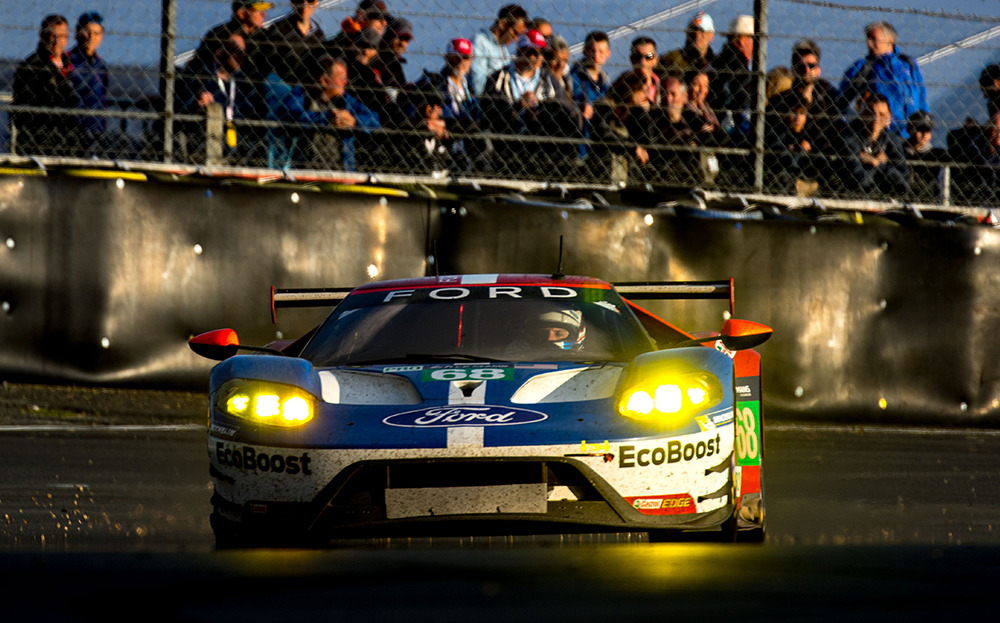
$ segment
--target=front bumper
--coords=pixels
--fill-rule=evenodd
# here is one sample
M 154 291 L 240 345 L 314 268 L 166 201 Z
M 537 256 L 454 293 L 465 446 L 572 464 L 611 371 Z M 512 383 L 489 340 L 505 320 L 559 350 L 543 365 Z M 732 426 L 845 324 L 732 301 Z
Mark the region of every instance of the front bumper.
M 688 494 L 623 497 L 617 489 L 581 459 L 546 456 L 372 460 L 357 461 L 343 468 L 311 500 L 298 502 L 248 498 L 241 504 L 225 498 L 235 483 L 212 465 L 218 488 L 213 502 L 219 515 L 240 525 L 240 531 L 261 535 L 294 534 L 316 539 L 379 536 L 466 535 L 508 533 L 547 533 L 664 530 L 713 530 L 734 515 L 732 455 L 717 456 L 705 470 L 715 488 L 694 497 Z

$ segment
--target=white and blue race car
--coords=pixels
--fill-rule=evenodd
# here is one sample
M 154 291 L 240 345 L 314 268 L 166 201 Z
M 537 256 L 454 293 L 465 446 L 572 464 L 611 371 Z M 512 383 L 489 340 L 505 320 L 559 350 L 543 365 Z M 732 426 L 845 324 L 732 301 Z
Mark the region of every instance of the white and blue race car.
M 763 445 L 760 399 L 760 357 L 752 348 L 770 337 L 770 328 L 748 321 L 726 320 L 719 333 L 690 335 L 623 298 L 732 298 L 732 281 L 616 284 L 579 276 L 494 275 L 446 276 L 372 283 L 353 289 L 272 291 L 272 307 L 337 305 L 324 322 L 297 341 L 263 347 L 243 347 L 232 329 L 212 331 L 189 340 L 194 352 L 221 361 L 211 372 L 209 450 L 214 485 L 212 525 L 219 545 L 318 544 L 350 537 L 549 533 L 648 532 L 652 541 L 676 532 L 704 531 L 732 541 L 739 532 L 758 541 L 764 534 L 761 464 Z

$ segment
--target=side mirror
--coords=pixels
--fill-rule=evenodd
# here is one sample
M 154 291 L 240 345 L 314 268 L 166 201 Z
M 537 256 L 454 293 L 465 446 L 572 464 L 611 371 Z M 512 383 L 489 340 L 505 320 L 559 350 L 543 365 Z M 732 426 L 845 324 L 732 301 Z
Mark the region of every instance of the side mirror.
M 748 350 L 766 342 L 771 336 L 773 332 L 772 328 L 762 324 L 746 320 L 730 319 L 724 322 L 720 334 L 721 339 L 725 347 L 733 351 Z
M 221 361 L 236 355 L 240 347 L 237 333 L 232 329 L 227 328 L 212 331 L 192 337 L 188 342 L 189 346 L 196 354 L 209 359 Z

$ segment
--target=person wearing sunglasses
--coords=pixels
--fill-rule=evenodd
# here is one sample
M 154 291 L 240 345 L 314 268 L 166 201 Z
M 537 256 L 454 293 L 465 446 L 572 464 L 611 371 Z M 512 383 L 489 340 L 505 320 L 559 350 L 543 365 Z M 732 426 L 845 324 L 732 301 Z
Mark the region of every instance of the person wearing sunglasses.
M 805 134 L 816 152 L 831 152 L 834 148 L 833 144 L 838 128 L 842 126 L 842 112 L 838 106 L 839 95 L 835 87 L 821 77 L 822 71 L 820 66 L 821 52 L 819 45 L 813 40 L 808 38 L 798 41 L 793 47 L 791 57 L 791 67 L 793 76 L 792 91 L 797 95 L 797 99 L 805 105 L 807 118 Z
M 647 95 L 647 99 L 651 105 L 660 106 L 663 100 L 663 93 L 660 79 L 655 70 L 659 63 L 655 41 L 648 37 L 641 36 L 633 40 L 631 44 L 630 59 L 632 70 L 644 78 Z

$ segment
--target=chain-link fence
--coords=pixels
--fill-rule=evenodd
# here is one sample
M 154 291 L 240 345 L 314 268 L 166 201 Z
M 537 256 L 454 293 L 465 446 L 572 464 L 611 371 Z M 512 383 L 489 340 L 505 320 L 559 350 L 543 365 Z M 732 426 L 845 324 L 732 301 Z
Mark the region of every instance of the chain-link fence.
M 944 11 L 915 10 L 896 0 L 875 8 L 808 0 L 695 0 L 668 7 L 641 0 L 626 5 L 602 0 L 584 5 L 558 0 L 501 6 L 447 2 L 325 0 L 278 5 L 250 0 L 62 0 L 45 3 L 27 0 L 0 5 L 0 152 L 13 155 L 324 171 L 345 171 L 541 181 L 713 188 L 725 191 L 969 205 L 997 205 L 995 174 L 1000 161 L 1000 65 L 1000 10 L 982 0 L 957 0 Z

